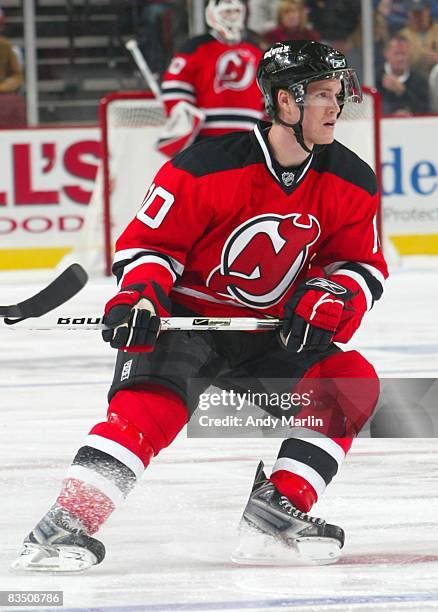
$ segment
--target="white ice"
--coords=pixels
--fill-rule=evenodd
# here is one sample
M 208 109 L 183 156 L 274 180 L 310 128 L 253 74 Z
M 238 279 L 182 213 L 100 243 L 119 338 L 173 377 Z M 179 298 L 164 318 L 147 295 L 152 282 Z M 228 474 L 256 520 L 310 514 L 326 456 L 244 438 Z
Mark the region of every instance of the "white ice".
M 186 439 L 184 433 L 153 461 L 140 484 L 99 533 L 107 548 L 107 559 L 99 566 L 82 575 L 18 575 L 9 573 L 9 565 L 19 550 L 22 539 L 53 502 L 65 470 L 90 427 L 105 417 L 107 387 L 111 379 L 114 354 L 96 332 L 16 332 L 0 327 L 0 429 L 0 590 L 64 590 L 64 610 L 146 611 L 263 610 L 361 611 L 438 609 L 438 438 L 435 430 L 428 439 L 359 438 L 338 475 L 312 513 L 344 527 L 347 542 L 339 564 L 316 568 L 237 567 L 228 558 L 236 543 L 236 527 L 245 504 L 258 460 L 263 458 L 269 469 L 275 459 L 280 441 L 275 439 Z M 382 377 L 438 377 L 438 336 L 436 318 L 438 299 L 438 268 L 417 267 L 414 271 L 404 268 L 394 271 L 384 299 L 368 316 L 368 325 L 350 343 L 372 362 Z M 58 312 L 98 314 L 115 288 L 111 280 L 95 280 Z M 50 273 L 1 273 L 1 304 L 12 303 L 43 287 Z

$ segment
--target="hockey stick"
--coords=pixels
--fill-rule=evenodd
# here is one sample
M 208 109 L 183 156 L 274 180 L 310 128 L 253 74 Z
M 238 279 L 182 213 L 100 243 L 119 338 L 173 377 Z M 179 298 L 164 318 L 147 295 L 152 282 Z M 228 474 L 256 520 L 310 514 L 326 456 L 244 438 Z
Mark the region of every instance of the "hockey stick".
M 4 318 L 6 324 L 10 325 L 28 318 L 39 317 L 46 314 L 67 301 L 71 298 L 83 288 L 87 282 L 88 276 L 84 269 L 78 264 L 72 264 L 50 283 L 50 284 L 35 295 L 23 301 L 13 305 L 4 306 L 0 306 L 0 318 Z
M 282 321 L 278 319 L 232 318 L 170 317 L 161 319 L 161 331 L 201 331 L 205 330 L 236 331 L 270 330 L 278 328 L 282 325 Z M 13 329 L 42 330 L 40 331 L 53 330 L 102 330 L 107 328 L 102 322 L 102 316 L 82 316 L 45 318 L 41 323 L 37 322 L 29 322 L 21 323 L 13 327 Z M 5 319 L 6 325 L 12 325 L 16 322 Z
M 130 52 L 137 66 L 147 85 L 157 99 L 161 101 L 162 97 L 160 88 L 145 59 L 139 48 L 136 39 L 129 39 L 125 44 L 126 49 Z

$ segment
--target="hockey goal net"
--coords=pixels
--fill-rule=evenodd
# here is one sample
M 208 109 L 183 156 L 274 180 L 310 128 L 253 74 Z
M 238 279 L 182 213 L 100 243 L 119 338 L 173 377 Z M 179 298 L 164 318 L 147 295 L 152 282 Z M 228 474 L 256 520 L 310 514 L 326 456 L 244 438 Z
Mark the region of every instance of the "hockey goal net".
M 155 145 L 165 120 L 162 104 L 150 94 L 142 92 L 124 92 L 107 95 L 102 101 L 100 107 L 100 120 L 103 150 L 103 158 L 81 235 L 72 255 L 91 272 L 110 274 L 111 264 L 115 240 L 137 211 L 150 184 L 161 165 L 166 161 L 165 157 L 156 151 Z M 378 94 L 373 90 L 365 89 L 363 104 L 346 104 L 337 127 L 336 138 L 355 151 L 374 168 L 380 180 L 380 108 Z

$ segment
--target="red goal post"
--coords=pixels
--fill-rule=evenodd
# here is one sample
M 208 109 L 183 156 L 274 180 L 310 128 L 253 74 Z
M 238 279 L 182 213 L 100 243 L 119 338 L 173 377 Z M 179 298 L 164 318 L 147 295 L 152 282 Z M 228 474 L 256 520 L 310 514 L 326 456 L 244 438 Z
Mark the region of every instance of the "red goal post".
M 147 160 L 150 171 L 145 179 L 142 192 L 138 192 L 138 198 L 135 204 L 134 214 L 139 207 L 152 179 L 162 164 L 166 161 L 165 157 L 155 150 L 154 145 L 165 122 L 165 113 L 161 102 L 151 92 L 120 92 L 109 94 L 101 100 L 99 110 L 102 144 L 102 186 L 104 257 L 104 269 L 107 276 L 111 276 L 111 269 L 115 239 L 123 228 L 115 220 L 115 193 L 118 189 L 117 181 L 124 180 L 121 173 L 117 176 L 116 162 L 111 166 L 115 156 L 113 147 L 117 146 L 112 140 L 113 131 L 122 130 L 127 132 L 142 131 L 149 144 L 151 159 Z M 123 136 L 122 141 L 126 144 L 123 155 L 132 155 L 133 160 L 138 161 L 139 167 L 141 163 L 136 157 L 139 153 L 129 146 Z M 126 225 L 132 217 L 126 215 Z M 137 180 L 130 172 L 130 180 Z M 132 140 L 136 139 L 136 135 L 131 134 Z
M 103 269 L 105 275 L 110 275 L 115 240 L 137 211 L 148 188 L 160 166 L 165 162 L 166 158 L 156 151 L 155 145 L 165 120 L 162 104 L 152 94 L 144 92 L 123 92 L 108 94 L 101 102 L 99 111 L 102 140 L 102 170 L 97 180 L 85 226 L 81 249 L 100 251 L 100 255 L 96 252 L 92 263 L 88 267 Z M 380 187 L 381 183 L 381 139 L 380 134 L 381 112 L 380 96 L 376 90 L 364 87 L 364 100 L 362 104 L 346 103 L 336 130 L 336 138 L 354 150 L 374 168 Z M 381 236 L 381 206 L 379 206 L 377 224 Z M 94 209 L 100 207 L 100 214 Z

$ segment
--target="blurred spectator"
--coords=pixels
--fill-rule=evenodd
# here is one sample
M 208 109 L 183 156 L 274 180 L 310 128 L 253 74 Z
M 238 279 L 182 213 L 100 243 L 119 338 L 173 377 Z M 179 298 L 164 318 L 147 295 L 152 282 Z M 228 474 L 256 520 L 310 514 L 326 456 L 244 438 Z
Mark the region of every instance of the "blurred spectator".
M 434 20 L 438 20 L 438 0 L 430 0 L 430 4 L 431 8 L 432 16 Z
M 426 113 L 430 111 L 428 82 L 410 65 L 409 56 L 409 42 L 398 33 L 388 41 L 384 52 L 385 64 L 382 72 L 377 79 L 377 87 L 381 94 L 382 100 L 383 113 L 404 116 Z
M 23 82 L 23 74 L 17 57 L 10 42 L 6 37 L 0 36 L 0 127 L 13 127 L 26 124 L 26 117 L 25 106 L 23 98 L 17 93 Z M 0 8 L 0 22 L 4 22 L 4 13 Z
M 277 24 L 277 11 L 280 0 L 248 0 L 248 19 L 247 24 L 249 29 L 259 34 L 263 34 L 269 30 L 273 29 Z
M 382 14 L 375 10 L 373 16 L 374 57 L 375 67 L 375 74 L 382 73 L 384 61 L 384 48 L 390 37 L 386 21 Z M 368 85 L 364 82 L 363 65 L 362 32 L 362 25 L 360 21 L 355 30 L 349 39 L 350 45 L 346 54 L 349 66 L 355 68 L 361 83 Z
M 319 33 L 322 41 L 334 47 L 343 53 L 347 52 L 350 45 L 349 38 L 359 23 L 361 11 L 361 0 L 307 0 L 306 5 L 309 10 L 309 20 L 312 25 Z
M 408 26 L 401 30 L 400 34 L 406 38 L 410 44 L 410 61 L 418 71 L 419 69 L 427 79 L 433 66 L 438 63 L 438 22 L 434 22 L 432 17 L 430 4 L 428 0 L 411 0 L 409 3 L 408 19 Z
M 310 27 L 307 21 L 307 14 L 302 0 L 282 0 L 279 5 L 277 11 L 278 21 L 278 25 L 263 36 L 268 46 L 278 42 L 290 40 L 314 40 L 319 41 L 320 37 L 318 32 Z
M 408 13 L 411 0 L 374 0 L 374 8 L 385 18 L 388 29 L 391 35 L 395 34 L 403 28 L 407 26 L 408 22 Z M 433 19 L 438 20 L 438 0 L 429 0 L 429 3 Z
M 242 0 L 209 0 L 206 9 L 206 21 L 209 27 L 209 33 L 190 39 L 174 57 L 162 81 L 162 94 L 166 112 L 169 118 L 158 147 L 160 151 L 170 156 L 189 145 L 197 136 L 201 137 L 218 135 L 237 130 L 251 130 L 257 121 L 264 116 L 264 107 L 261 93 L 256 82 L 257 65 L 262 55 L 260 48 L 247 37 L 244 25 L 246 6 Z
M 139 39 L 139 45 L 152 72 L 160 76 L 162 75 L 170 58 L 166 52 L 167 41 L 171 27 L 171 18 L 173 9 L 178 5 L 177 0 L 143 0 L 143 8 L 141 12 L 140 20 L 142 24 L 142 32 Z
M 400 29 L 406 26 L 408 18 L 406 4 L 408 0 L 374 0 L 374 6 L 377 11 L 385 20 L 390 35 L 397 33 Z
M 408 13 L 411 0 L 374 0 L 374 8 L 385 18 L 390 34 L 394 34 L 408 25 Z M 438 20 L 438 0 L 429 0 L 429 3 L 433 19 Z
M 7 36 L 6 31 L 6 17 L 4 12 L 0 6 L 0 36 Z M 20 66 L 23 70 L 24 64 L 23 50 L 17 45 L 11 45 L 16 55 Z

